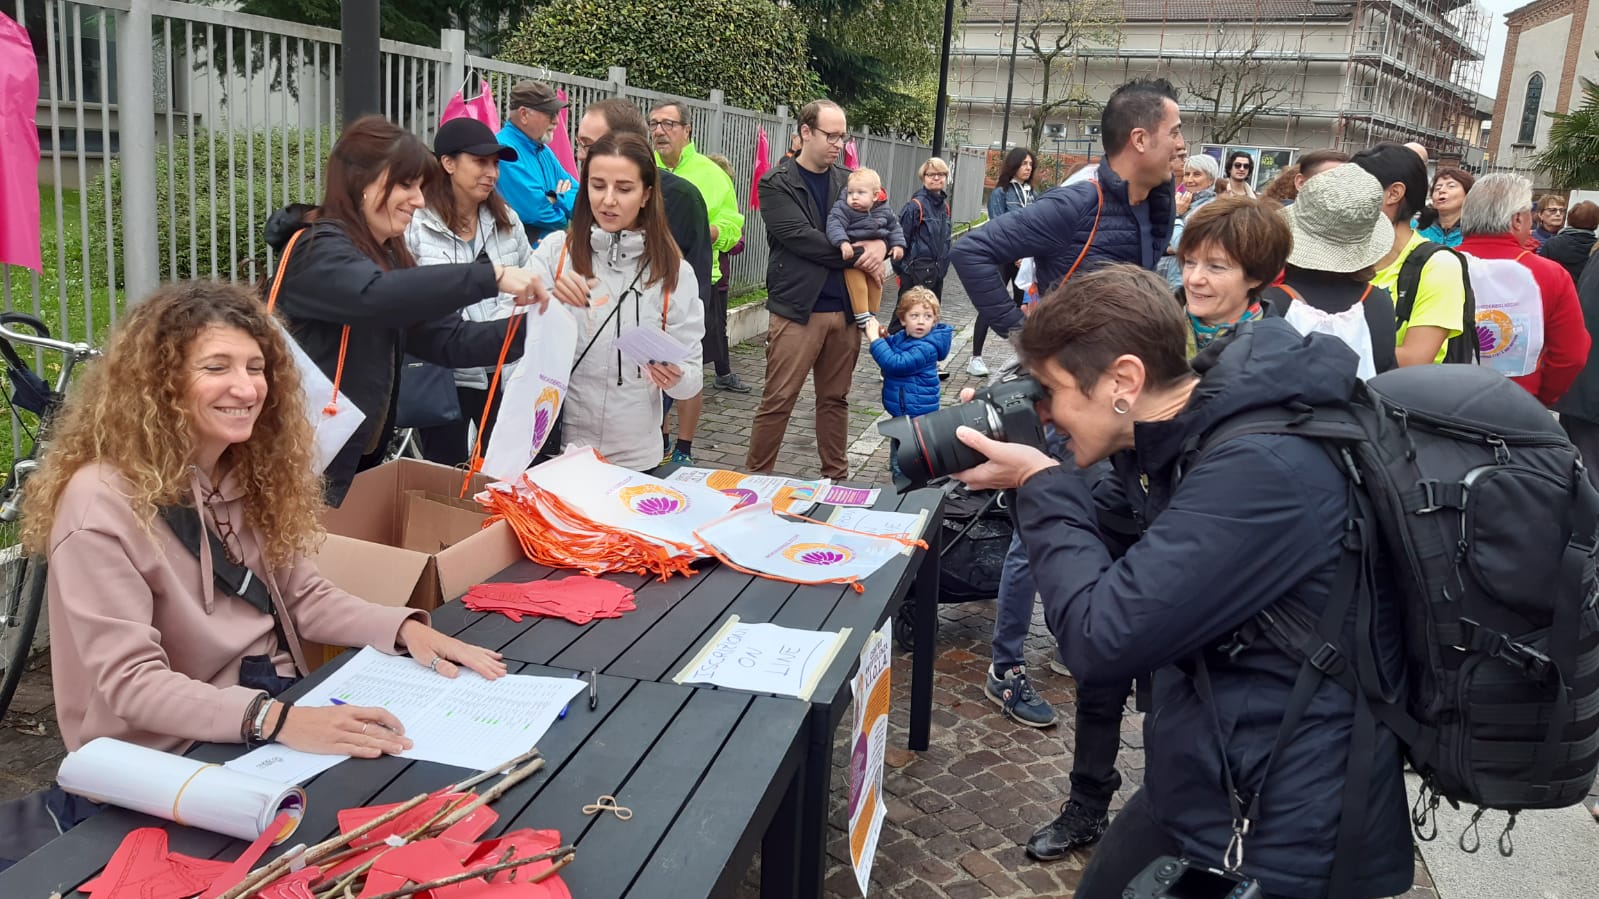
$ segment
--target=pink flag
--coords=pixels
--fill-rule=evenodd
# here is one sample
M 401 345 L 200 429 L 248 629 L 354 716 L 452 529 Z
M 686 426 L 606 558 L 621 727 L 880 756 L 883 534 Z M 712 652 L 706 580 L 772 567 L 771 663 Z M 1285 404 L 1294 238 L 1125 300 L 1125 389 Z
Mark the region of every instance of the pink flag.
M 552 129 L 548 142 L 548 149 L 555 154 L 557 160 L 565 170 L 575 178 L 579 175 L 574 153 L 568 132 L 568 109 L 563 107 L 558 114 L 555 125 Z M 567 98 L 565 91 L 557 88 L 556 96 L 564 102 Z
M 771 168 L 768 161 L 769 153 L 769 144 L 767 135 L 763 127 L 758 127 L 757 139 L 754 154 L 753 172 L 750 192 L 749 207 L 753 209 L 760 209 L 758 190 L 758 185 L 761 179 Z
M 845 146 L 844 153 L 844 164 L 845 168 L 853 170 L 859 167 L 859 156 L 856 142 L 854 139 L 850 139 Z
M 0 261 L 42 271 L 38 171 L 40 152 L 36 120 L 39 92 L 38 69 L 35 55 L 27 31 L 12 19 L 0 14 L 0 157 L 7 161 L 0 169 Z

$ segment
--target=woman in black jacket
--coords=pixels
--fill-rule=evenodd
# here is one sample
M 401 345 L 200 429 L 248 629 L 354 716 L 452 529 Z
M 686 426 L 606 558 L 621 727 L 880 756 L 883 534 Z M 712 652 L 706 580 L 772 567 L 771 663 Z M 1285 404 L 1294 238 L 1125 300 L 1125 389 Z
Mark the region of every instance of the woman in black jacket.
M 1593 252 L 1596 240 L 1596 230 L 1599 226 L 1599 205 L 1591 201 L 1584 201 L 1573 205 L 1566 220 L 1566 227 L 1545 242 L 1537 253 L 1561 264 L 1571 275 L 1574 283 L 1580 282 L 1582 274 Z
M 1076 899 L 1114 899 L 1156 857 L 1172 854 L 1219 866 L 1236 832 L 1226 781 L 1260 802 L 1236 860 L 1272 899 L 1322 899 L 1329 894 L 1341 814 L 1348 808 L 1358 842 L 1338 873 L 1350 883 L 1339 899 L 1394 896 L 1409 889 L 1414 871 L 1400 745 L 1381 725 L 1362 753 L 1371 765 L 1354 803 L 1343 803 L 1351 754 L 1363 741 L 1354 735 L 1355 699 L 1331 678 L 1318 683 L 1302 718 L 1280 749 L 1276 744 L 1302 663 L 1263 638 L 1226 655 L 1214 651 L 1257 615 L 1285 598 L 1319 616 L 1332 601 L 1351 504 L 1345 475 L 1316 441 L 1293 435 L 1247 434 L 1206 446 L 1202 439 L 1227 420 L 1261 410 L 1345 402 L 1356 386 L 1356 354 L 1339 340 L 1319 333 L 1304 337 L 1275 317 L 1252 322 L 1218 339 L 1191 363 L 1185 357 L 1189 326 L 1161 278 L 1131 265 L 1113 265 L 1070 280 L 1036 306 L 1019 334 L 1018 356 L 1046 390 L 1039 417 L 1070 436 L 1071 464 L 1063 465 L 1031 446 L 996 442 L 965 426 L 955 436 L 989 461 L 954 476 L 977 489 L 1016 489 L 1012 511 L 1063 658 L 1084 685 L 1111 684 L 1152 671 L 1152 707 L 1144 723 L 1145 781 L 1117 814 L 1082 875 Z M 1402 625 L 1394 605 L 1378 598 L 1369 632 L 1381 676 L 1393 684 L 1402 679 Z M 1138 525 L 1131 546 L 1110 537 L 1101 514 Z M 1109 459 L 1116 474 L 1093 486 L 1083 470 Z M 1199 657 L 1204 656 L 1210 687 L 1198 686 Z M 1343 642 L 1354 646 L 1355 616 L 1349 615 Z
M 339 506 L 355 473 L 380 463 L 392 433 L 392 413 L 404 352 L 452 368 L 495 365 L 511 319 L 489 322 L 463 321 L 458 310 L 495 293 L 511 294 L 519 305 L 547 302 L 551 294 L 535 275 L 521 268 L 496 265 L 483 256 L 472 262 L 417 268 L 403 236 L 413 213 L 424 206 L 422 180 L 437 176 L 437 162 L 420 139 L 379 116 L 366 116 L 348 126 L 330 153 L 324 202 L 318 207 L 291 206 L 274 214 L 267 224 L 267 241 L 278 253 L 284 270 L 275 303 L 295 339 L 336 386 L 339 402 L 349 401 L 366 417 L 326 470 L 326 496 L 331 505 Z M 520 357 L 520 341 L 515 341 L 506 359 Z

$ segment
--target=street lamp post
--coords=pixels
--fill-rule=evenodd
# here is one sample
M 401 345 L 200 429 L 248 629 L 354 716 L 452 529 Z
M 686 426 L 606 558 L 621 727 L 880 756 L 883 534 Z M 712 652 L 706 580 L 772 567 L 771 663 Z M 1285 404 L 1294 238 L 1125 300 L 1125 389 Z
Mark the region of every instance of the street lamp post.
M 1021 0 L 1017 0 L 1012 44 L 1009 57 L 1009 71 L 1000 145 L 1000 150 L 1002 157 L 1007 148 L 1008 138 L 1008 131 L 1012 104 L 1021 12 Z
M 945 0 L 945 11 L 941 47 L 939 83 L 935 112 L 935 127 L 931 150 L 933 157 L 941 156 L 945 138 L 948 101 L 948 83 L 955 0 Z
M 342 120 L 346 125 L 364 115 L 382 112 L 380 85 L 380 0 L 345 0 L 341 10 L 341 25 L 344 56 L 343 73 Z

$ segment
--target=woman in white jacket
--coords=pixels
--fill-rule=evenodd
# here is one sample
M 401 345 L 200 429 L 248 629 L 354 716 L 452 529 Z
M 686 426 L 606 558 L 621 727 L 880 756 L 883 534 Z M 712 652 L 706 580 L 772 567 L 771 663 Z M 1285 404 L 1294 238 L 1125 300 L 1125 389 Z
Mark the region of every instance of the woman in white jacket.
M 583 167 L 582 184 L 568 232 L 548 235 L 534 252 L 531 269 L 557 281 L 566 269 L 592 280 L 589 308 L 565 308 L 578 322 L 575 363 L 561 415 L 563 446 L 590 446 L 615 465 L 641 471 L 657 467 L 661 456 L 662 390 L 676 400 L 690 399 L 701 391 L 704 314 L 693 270 L 682 257 L 667 225 L 653 150 L 637 135 L 613 133 L 593 143 Z M 659 329 L 688 352 L 681 364 L 650 363 L 641 366 L 623 356 L 613 345 L 620 336 L 639 328 Z
M 419 266 L 471 262 L 483 255 L 497 265 L 527 268 L 532 251 L 520 219 L 496 191 L 500 161 L 514 162 L 518 157 L 515 149 L 500 145 L 487 125 L 463 116 L 444 123 L 437 132 L 433 148 L 443 172 L 435 171 L 423 185 L 427 206 L 415 214 L 405 232 L 406 243 Z M 485 452 L 500 399 L 498 394 L 486 426 L 482 418 L 493 372 L 490 368 L 456 369 L 455 384 L 463 418 L 459 422 L 418 430 L 419 445 L 426 460 L 454 466 L 468 461 L 471 449 L 468 425 L 473 423 L 482 433 Z M 492 321 L 510 317 L 515 307 L 512 297 L 499 293 L 463 308 L 460 315 L 468 321 Z M 513 366 L 509 363 L 502 375 L 502 384 Z

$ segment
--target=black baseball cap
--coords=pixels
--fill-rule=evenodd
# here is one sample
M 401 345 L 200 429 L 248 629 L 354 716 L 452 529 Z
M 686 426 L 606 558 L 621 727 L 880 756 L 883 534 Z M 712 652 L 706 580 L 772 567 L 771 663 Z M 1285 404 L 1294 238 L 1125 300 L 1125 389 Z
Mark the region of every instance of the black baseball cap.
M 439 156 L 466 153 L 482 157 L 497 157 L 503 161 L 514 162 L 519 158 L 516 149 L 499 144 L 495 135 L 487 125 L 475 119 L 462 116 L 451 119 L 440 126 L 435 136 L 434 153 Z

